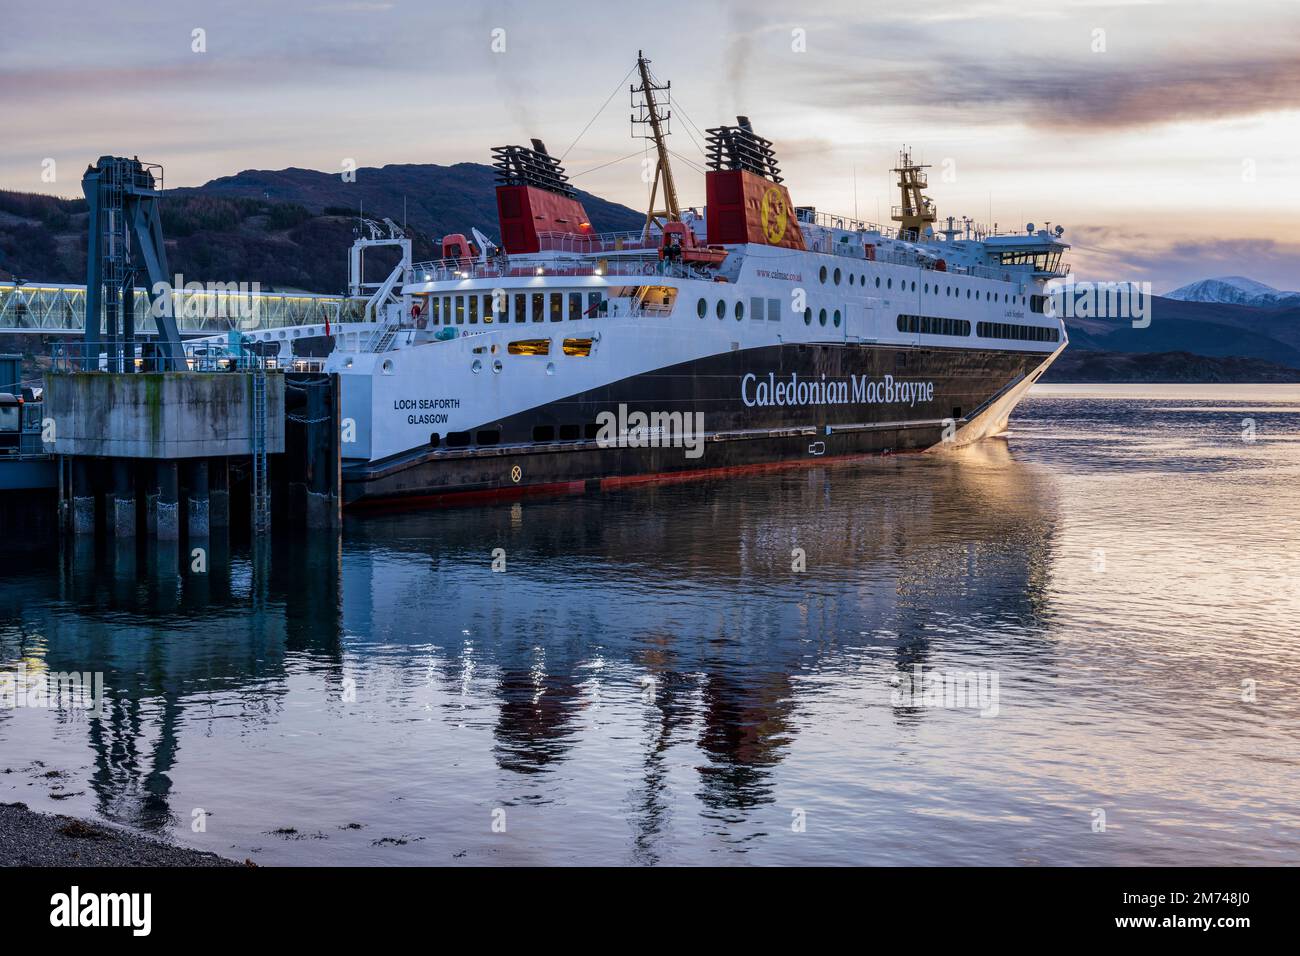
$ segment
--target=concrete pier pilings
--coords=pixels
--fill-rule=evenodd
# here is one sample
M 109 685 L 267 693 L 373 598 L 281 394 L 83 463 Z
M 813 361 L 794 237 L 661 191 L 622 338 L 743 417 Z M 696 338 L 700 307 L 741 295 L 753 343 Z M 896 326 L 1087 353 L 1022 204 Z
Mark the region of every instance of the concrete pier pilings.
M 185 483 L 187 499 L 186 518 L 188 535 L 193 538 L 207 538 L 210 533 L 210 501 L 208 459 L 190 459 L 185 461 Z
M 112 497 L 109 518 L 114 535 L 120 539 L 133 538 L 136 533 L 136 498 L 135 463 L 128 459 L 114 459 L 111 466 L 112 476 Z
M 96 528 L 95 462 L 87 459 L 73 461 L 71 472 L 71 510 L 72 530 L 79 535 L 94 535 Z
M 143 461 L 131 458 L 100 458 L 88 456 L 68 456 L 61 464 L 68 487 L 65 515 L 67 529 L 79 536 L 92 536 L 99 530 L 128 545 L 142 534 L 164 541 L 209 539 L 212 534 L 226 532 L 229 527 L 229 460 L 223 456 L 175 461 Z
M 180 536 L 179 469 L 176 461 L 161 461 L 155 463 L 155 480 L 151 522 L 155 536 L 161 540 L 177 540 Z
M 229 467 L 227 459 L 223 457 L 214 457 L 207 460 L 208 494 L 208 517 L 210 529 L 226 529 L 229 525 L 230 504 L 229 497 Z

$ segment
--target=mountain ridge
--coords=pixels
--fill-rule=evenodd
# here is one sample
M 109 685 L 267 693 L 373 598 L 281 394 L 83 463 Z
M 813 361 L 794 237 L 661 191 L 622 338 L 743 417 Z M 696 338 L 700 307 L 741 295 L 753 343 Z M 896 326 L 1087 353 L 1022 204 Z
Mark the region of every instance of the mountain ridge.
M 1241 276 L 1226 276 L 1199 280 L 1180 287 L 1165 294 L 1164 298 L 1182 301 L 1241 305 L 1264 308 L 1287 306 L 1300 306 L 1300 292 L 1281 291 L 1256 280 Z

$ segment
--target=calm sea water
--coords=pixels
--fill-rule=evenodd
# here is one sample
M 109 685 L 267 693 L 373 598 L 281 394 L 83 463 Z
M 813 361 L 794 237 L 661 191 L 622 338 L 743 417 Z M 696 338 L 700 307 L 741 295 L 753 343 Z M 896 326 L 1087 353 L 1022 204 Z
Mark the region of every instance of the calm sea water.
M 1300 863 L 1300 387 L 1040 387 L 1013 418 L 1010 436 L 969 449 L 581 497 L 357 518 L 336 538 L 278 540 L 264 558 L 214 548 L 207 574 L 191 574 L 157 555 L 10 541 L 0 582 L 0 670 L 103 671 L 110 701 L 102 719 L 69 710 L 0 708 L 0 799 L 150 830 L 185 844 L 263 863 L 501 863 L 1239 864 Z M 906 696 L 918 669 L 931 680 L 975 675 L 981 698 Z M 494 548 L 504 551 L 505 572 L 492 571 Z

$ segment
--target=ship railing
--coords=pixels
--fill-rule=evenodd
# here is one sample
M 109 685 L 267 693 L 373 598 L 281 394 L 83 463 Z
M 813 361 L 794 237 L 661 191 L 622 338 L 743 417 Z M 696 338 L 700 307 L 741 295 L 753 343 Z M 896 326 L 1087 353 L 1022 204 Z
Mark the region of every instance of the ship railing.
M 940 271 L 952 274 L 992 279 L 1000 281 L 1017 281 L 1016 271 L 1006 267 L 999 268 L 970 264 L 960 264 L 946 260 L 942 254 L 924 255 L 910 252 L 888 251 L 877 248 L 874 261 L 906 266 L 931 271 Z M 939 261 L 944 261 L 944 268 L 940 270 Z
M 600 254 L 621 252 L 627 250 L 653 250 L 657 252 L 660 244 L 656 236 L 644 240 L 642 231 L 629 231 L 582 235 L 547 231 L 538 233 L 539 247 L 540 251 L 554 251 L 581 254 Z
M 893 236 L 894 228 L 868 221 L 860 220 L 853 217 L 826 213 L 805 207 L 796 208 L 796 218 L 802 224 L 852 232 L 870 232 L 879 233 L 884 236 Z
M 938 208 L 931 202 L 926 202 L 919 206 L 907 205 L 891 206 L 891 217 L 898 218 L 923 218 L 936 215 Z
M 52 345 L 50 372 L 58 374 L 66 374 L 90 371 L 125 373 L 158 372 L 167 370 L 166 359 L 160 348 L 153 343 L 145 343 L 145 347 L 137 346 L 129 356 L 118 352 L 111 354 L 99 345 L 89 347 L 83 342 L 57 342 Z M 276 357 L 263 355 L 256 344 L 249 348 L 236 351 L 210 341 L 182 344 L 186 367 L 191 372 L 226 372 L 276 368 L 280 365 Z M 278 351 L 278 343 L 273 343 Z
M 653 255 L 625 256 L 608 259 L 596 259 L 583 256 L 521 255 L 494 258 L 486 261 L 459 259 L 447 259 L 418 263 L 412 267 L 414 281 L 419 282 L 491 278 L 519 278 L 565 276 L 602 276 L 693 279 L 711 280 L 715 272 L 686 263 L 659 259 L 657 251 Z

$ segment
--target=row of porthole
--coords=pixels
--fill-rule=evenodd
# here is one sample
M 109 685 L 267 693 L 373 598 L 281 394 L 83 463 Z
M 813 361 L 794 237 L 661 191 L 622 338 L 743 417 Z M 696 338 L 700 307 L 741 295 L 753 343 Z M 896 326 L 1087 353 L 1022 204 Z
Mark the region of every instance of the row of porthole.
M 718 300 L 714 310 L 718 319 L 725 319 L 727 312 L 727 303 L 723 300 Z M 708 301 L 704 298 L 700 298 L 697 303 L 697 313 L 700 318 L 705 318 L 708 313 Z M 743 320 L 745 313 L 743 302 L 737 301 L 734 305 L 734 318 L 738 321 Z
M 381 365 L 381 370 L 383 374 L 390 375 L 394 372 L 393 360 L 389 359 L 385 359 Z M 481 372 L 483 368 L 482 360 L 478 359 L 474 359 L 471 365 L 471 371 L 477 374 Z M 491 367 L 494 373 L 499 373 L 503 370 L 503 365 L 500 359 L 494 359 Z M 552 375 L 555 373 L 555 366 L 554 362 L 548 362 L 545 369 L 547 375 Z
M 1003 294 L 992 292 L 985 292 L 982 298 L 996 302 L 1004 301 Z M 1005 295 L 1005 301 L 1014 304 L 1018 298 L 1020 304 L 1026 304 L 1026 296 Z M 906 281 L 900 283 L 900 290 L 916 292 L 917 283 L 913 280 L 910 284 L 910 290 Z M 966 298 L 981 299 L 981 290 L 966 289 Z M 836 268 L 832 276 L 834 284 L 839 285 L 842 277 L 841 269 Z M 819 276 L 822 285 L 827 281 L 827 266 L 821 266 Z M 945 295 L 952 297 L 954 290 L 959 298 L 962 290 L 947 285 Z M 885 280 L 884 288 L 892 291 L 893 281 L 890 277 Z M 881 277 L 876 276 L 874 282 L 875 288 L 882 288 Z M 850 272 L 848 284 L 853 285 L 857 276 Z M 860 284 L 865 287 L 867 283 L 866 276 L 860 276 Z M 927 295 L 931 292 L 928 282 L 923 289 Z M 933 292 L 938 295 L 940 288 L 936 282 Z
M 823 308 L 819 310 L 818 319 L 819 325 L 826 326 L 828 317 L 827 309 Z M 833 324 L 836 328 L 840 327 L 842 320 L 841 310 L 836 309 L 833 314 Z M 804 312 L 804 316 L 805 325 L 811 325 L 814 311 L 810 308 L 806 308 Z
M 471 365 L 471 371 L 476 374 L 481 373 L 483 366 L 481 359 L 474 359 Z M 503 365 L 500 359 L 493 360 L 491 368 L 494 373 L 499 373 L 503 370 Z M 555 366 L 554 362 L 548 362 L 545 369 L 547 375 L 551 375 L 555 374 Z
M 697 305 L 697 313 L 701 319 L 707 317 L 708 307 L 707 299 L 699 298 Z M 724 319 L 726 315 L 726 303 L 722 300 L 718 300 L 715 309 L 716 314 L 719 319 Z M 744 307 L 742 302 L 736 301 L 734 309 L 734 315 L 737 321 L 744 319 Z M 842 320 L 841 310 L 836 309 L 833 314 L 833 323 L 836 328 L 840 327 Z M 806 308 L 804 314 L 805 325 L 811 325 L 813 313 L 812 308 Z M 823 308 L 819 314 L 819 324 L 823 326 L 827 324 L 828 315 L 827 310 Z

